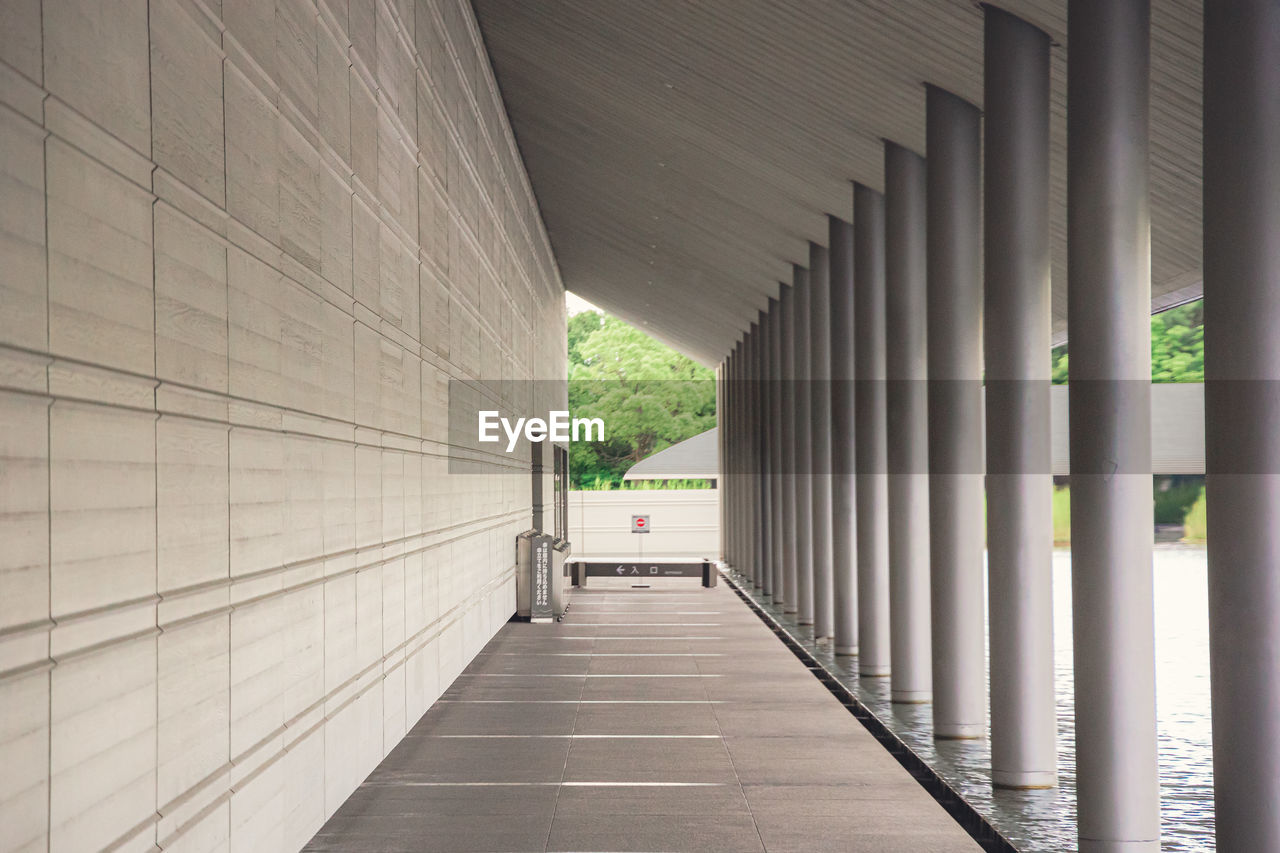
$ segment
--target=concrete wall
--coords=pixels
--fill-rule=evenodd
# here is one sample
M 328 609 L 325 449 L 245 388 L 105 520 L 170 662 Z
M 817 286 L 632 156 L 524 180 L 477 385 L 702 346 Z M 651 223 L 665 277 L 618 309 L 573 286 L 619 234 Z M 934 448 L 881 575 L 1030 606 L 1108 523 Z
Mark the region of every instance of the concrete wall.
M 448 378 L 564 378 L 563 289 L 466 0 L 6 0 L 0 7 L 0 772 L 0 850 L 295 850 L 307 840 L 514 610 L 514 535 L 530 524 L 529 474 L 449 475 L 444 454 Z
M 569 495 L 569 535 L 575 557 L 673 557 L 718 559 L 720 550 L 719 489 L 690 490 L 571 491 Z M 647 534 L 631 534 L 631 516 L 649 514 L 651 531 Z

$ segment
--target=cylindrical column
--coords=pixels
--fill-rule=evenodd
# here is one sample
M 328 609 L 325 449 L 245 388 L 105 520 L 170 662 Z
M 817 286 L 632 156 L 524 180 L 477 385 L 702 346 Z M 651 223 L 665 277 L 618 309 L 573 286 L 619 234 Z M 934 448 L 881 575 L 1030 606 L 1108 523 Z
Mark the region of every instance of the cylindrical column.
M 811 480 L 813 590 L 814 602 L 814 636 L 818 641 L 829 640 L 833 634 L 832 491 L 831 466 L 832 443 L 831 422 L 831 380 L 830 292 L 829 253 L 826 247 L 810 242 L 810 337 L 810 370 Z
M 758 402 L 760 417 L 760 449 L 758 473 L 762 490 L 761 511 L 763 528 L 765 532 L 765 553 L 759 585 L 762 594 L 769 597 L 773 595 L 773 578 L 776 572 L 775 562 L 777 529 L 775 525 L 773 509 L 776 501 L 775 488 L 775 479 L 772 472 L 774 449 L 772 438 L 774 429 L 771 390 L 773 380 L 772 341 L 776 334 L 776 299 L 770 298 L 766 309 L 762 313 L 762 330 Z
M 771 512 L 774 534 L 772 542 L 773 552 L 772 565 L 772 598 L 775 605 L 783 601 L 785 548 L 788 542 L 789 533 L 784 524 L 784 505 L 786 501 L 783 454 L 782 413 L 783 409 L 782 398 L 783 377 L 782 371 L 783 323 L 781 304 L 783 291 L 789 290 L 786 285 L 780 285 L 779 298 L 770 300 L 771 329 L 768 346 L 770 353 L 769 395 L 770 429 L 769 439 L 771 448 L 769 471 L 772 482 L 772 497 Z
M 796 449 L 795 484 L 794 496 L 796 517 L 797 597 L 795 601 L 798 625 L 813 624 L 814 586 L 812 488 L 812 432 L 810 396 L 810 282 L 809 270 L 793 264 L 794 304 L 793 374 L 795 389 L 795 428 L 793 434 Z
M 782 450 L 782 470 L 780 496 L 783 507 L 783 581 L 781 602 L 784 613 L 795 613 L 798 599 L 798 544 L 796 501 L 797 460 L 796 415 L 797 402 L 794 357 L 794 342 L 796 337 L 795 285 L 782 288 L 780 301 L 782 334 L 780 360 L 782 428 L 780 439 Z
M 1159 794 L 1155 700 L 1152 553 L 1153 521 L 1150 433 L 1150 234 L 1147 181 L 1148 137 L 1149 8 L 1147 0 L 1071 0 L 1068 24 L 1068 314 L 1070 342 L 1070 424 L 1073 621 L 1079 833 L 1081 852 L 1159 849 Z
M 886 210 L 885 243 L 885 288 L 894 296 L 885 302 L 895 308 L 887 321 L 898 381 L 888 383 L 890 396 L 889 485 L 889 539 L 892 670 L 891 699 L 903 703 L 930 702 L 932 695 L 928 485 L 927 389 L 924 380 L 924 305 L 927 286 L 926 247 L 926 171 L 924 158 L 901 146 L 885 142 Z
M 859 674 L 864 677 L 882 677 L 891 674 L 888 495 L 885 372 L 885 196 L 860 184 L 854 184 L 854 293 L 855 425 L 857 536 L 857 558 Z
M 760 342 L 760 324 L 756 320 L 746 334 L 744 344 L 746 348 L 742 376 L 742 476 L 742 484 L 746 506 L 742 508 L 742 522 L 748 557 L 748 575 L 754 588 L 760 570 L 760 530 L 758 513 L 759 503 L 759 482 L 755 478 L 756 417 L 759 413 L 755 406 L 755 354 Z
M 975 106 L 931 85 L 927 89 L 927 367 L 928 525 L 930 529 L 934 735 L 938 738 L 958 739 L 981 738 L 986 732 L 982 419 L 981 140 L 981 114 Z M 910 357 L 924 360 L 924 339 Z M 914 303 L 905 312 L 915 314 Z M 890 433 L 896 428 L 891 416 Z
M 855 446 L 854 274 L 853 225 L 829 215 L 830 275 L 831 425 L 833 619 L 833 651 L 839 655 L 857 654 L 857 585 L 856 581 L 857 541 L 856 465 Z
M 734 541 L 734 511 L 733 502 L 735 497 L 733 480 L 734 452 L 733 436 L 735 427 L 734 416 L 733 380 L 735 347 L 725 358 L 722 368 L 722 399 L 724 406 L 719 415 L 719 422 L 724 433 L 721 463 L 720 480 L 723 525 L 721 531 L 722 549 L 725 562 L 730 566 L 735 566 Z
M 763 590 L 765 586 L 765 576 L 770 572 L 771 546 L 768 516 L 769 485 L 764 472 L 767 450 L 765 417 L 767 412 L 764 402 L 764 373 L 766 365 L 767 329 L 767 314 L 760 310 L 753 350 L 752 413 L 753 429 L 751 478 L 754 485 L 754 522 L 757 526 L 757 568 L 752 579 L 757 590 Z
M 1049 392 L 1051 374 L 1049 204 L 1049 37 L 1037 28 L 993 6 L 985 6 L 984 251 L 988 589 L 990 612 L 990 684 L 992 781 L 997 787 L 1046 788 L 1057 784 L 1052 588 L 1052 493 Z
M 1242 0 L 1232 3 L 1206 3 L 1204 35 L 1204 257 L 1207 477 L 1210 631 L 1217 850 L 1221 853 L 1280 849 L 1280 611 L 1280 402 L 1280 242 L 1280 24 L 1280 6 L 1272 0 Z

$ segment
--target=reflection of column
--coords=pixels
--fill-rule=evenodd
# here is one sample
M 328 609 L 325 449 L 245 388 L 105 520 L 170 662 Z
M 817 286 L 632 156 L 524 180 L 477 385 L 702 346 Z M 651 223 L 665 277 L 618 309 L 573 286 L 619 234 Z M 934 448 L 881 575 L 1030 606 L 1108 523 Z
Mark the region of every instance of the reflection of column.
M 986 735 L 986 715 L 984 619 L 982 410 L 981 151 L 981 116 L 976 107 L 932 85 L 927 88 L 927 351 L 928 493 L 931 574 L 934 736 L 940 738 L 977 738 Z M 925 358 L 923 340 L 912 358 Z
M 857 543 L 856 528 L 857 520 L 855 460 L 854 353 L 853 228 L 851 224 L 829 215 L 830 275 L 831 427 L 833 616 L 834 650 L 836 654 L 857 654 L 857 592 L 856 577 Z
M 782 425 L 783 421 L 782 390 L 783 386 L 782 353 L 784 328 L 781 303 L 784 291 L 789 287 L 781 285 L 778 299 L 770 299 L 771 331 L 769 338 L 770 363 L 769 402 L 771 428 L 769 439 L 771 445 L 770 468 L 773 486 L 771 511 L 773 528 L 772 595 L 774 604 L 779 604 L 783 601 L 785 557 L 788 551 L 790 533 L 784 522 L 784 506 L 786 499 Z
M 831 414 L 830 378 L 831 362 L 829 253 L 826 247 L 810 242 L 810 304 L 809 319 L 810 368 L 811 486 L 813 590 L 814 604 L 814 635 L 816 639 L 831 638 L 834 614 L 832 607 L 833 583 L 832 549 Z
M 989 558 L 991 742 L 993 783 L 1001 788 L 1053 787 L 1057 780 L 1052 591 L 1052 531 L 1049 384 L 1050 380 L 1049 123 L 1049 38 L 1044 32 L 992 6 L 985 6 L 985 354 L 987 458 L 987 537 Z
M 1280 357 L 1276 330 L 1280 315 L 1280 159 L 1280 104 L 1280 7 L 1272 0 L 1242 0 L 1231 4 L 1205 3 L 1204 253 L 1206 408 L 1209 532 L 1208 538 L 1217 850 L 1227 852 L 1280 849 L 1280 642 L 1280 432 Z
M 859 675 L 866 676 L 887 676 L 890 672 L 890 582 L 888 564 L 888 497 L 885 376 L 885 197 L 861 184 L 854 184 L 854 235 L 855 411 Z
M 782 604 L 784 613 L 795 613 L 798 597 L 797 544 L 798 540 L 796 503 L 795 499 L 797 462 L 796 437 L 796 388 L 794 362 L 794 342 L 796 337 L 795 316 L 795 286 L 782 286 L 780 302 L 783 334 L 780 346 L 781 366 L 782 429 L 780 438 L 783 470 L 781 489 L 784 528 L 783 551 L 784 563 Z
M 1155 705 L 1152 552 L 1153 518 L 1150 455 L 1150 233 L 1147 191 L 1148 129 L 1149 9 L 1147 0 L 1072 0 L 1069 6 L 1068 127 L 1068 308 L 1070 352 L 1070 419 L 1074 659 L 1080 851 L 1159 850 L 1159 794 Z
M 813 623 L 813 525 L 811 485 L 812 457 L 812 426 L 810 418 L 809 365 L 810 318 L 809 313 L 810 293 L 809 270 L 794 264 L 794 305 L 793 374 L 795 390 L 795 428 L 793 432 L 796 454 L 794 499 L 796 507 L 796 523 L 797 595 L 795 602 L 798 623 L 804 625 Z
M 890 512 L 889 531 L 892 671 L 891 698 L 895 702 L 914 703 L 929 702 L 932 696 L 930 587 L 926 399 L 922 358 L 913 365 L 911 360 L 916 349 L 923 355 L 924 302 L 926 291 L 926 171 L 924 158 L 894 143 L 885 142 L 886 201 L 885 252 L 885 288 L 897 297 L 885 300 L 890 340 L 894 340 L 895 371 L 921 374 L 915 379 L 889 383 L 891 421 L 889 445 L 890 461 L 889 492 Z

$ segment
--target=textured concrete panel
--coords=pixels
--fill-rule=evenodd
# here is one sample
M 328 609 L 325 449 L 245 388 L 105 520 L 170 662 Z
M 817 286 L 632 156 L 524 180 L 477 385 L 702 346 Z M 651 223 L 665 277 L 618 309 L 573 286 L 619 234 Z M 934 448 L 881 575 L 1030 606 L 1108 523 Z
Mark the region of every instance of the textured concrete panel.
M 254 429 L 232 428 L 229 440 L 229 488 L 230 572 L 232 577 L 249 574 L 281 565 L 285 532 L 285 503 L 286 489 L 284 461 L 284 436 Z
M 255 88 L 246 76 L 230 62 L 225 62 L 226 171 L 227 210 L 263 237 L 273 241 L 278 237 L 278 125 L 280 120 L 272 102 Z M 237 5 L 270 9 L 269 5 L 242 0 Z
M 49 794 L 49 675 L 43 671 L 0 682 L 0 744 L 0 759 L 7 770 L 0 777 L 0 824 L 5 827 L 4 845 L 7 850 L 47 850 Z
M 49 413 L 50 485 L 50 608 L 55 617 L 152 595 L 156 587 L 156 476 L 155 415 L 102 406 L 57 402 Z
M 49 616 L 49 415 L 46 401 L 24 395 L 0 393 L 0 467 L 5 472 L 0 481 L 0 542 L 6 543 L 0 551 L 0 585 L 7 593 L 0 598 L 0 628 L 9 628 L 39 621 Z M 10 663 L 0 657 L 0 668 Z
M 219 35 L 202 12 L 186 0 L 165 0 L 150 6 L 152 108 L 154 112 L 152 138 L 154 160 L 215 204 L 223 205 L 225 197 L 222 56 Z
M 53 352 L 93 363 L 148 374 L 154 371 L 154 311 L 151 201 L 145 191 L 54 138 L 46 146 L 48 192 L 49 290 L 49 346 Z
M 154 814 L 156 803 L 156 727 L 157 723 L 156 638 L 149 637 L 113 647 L 107 658 L 92 655 L 62 663 L 52 672 L 50 748 L 50 850 L 99 849 L 106 839 L 119 839 Z
M 0 530 L 0 765 L 0 851 L 90 849 L 208 851 L 299 849 L 408 730 L 513 609 L 511 539 L 529 523 L 529 485 L 505 489 L 498 478 L 449 475 L 443 445 L 449 378 L 476 372 L 563 377 L 563 346 L 534 342 L 531 329 L 563 337 L 563 298 L 512 139 L 504 128 L 465 3 L 442 14 L 433 2 L 321 0 L 11 1 L 0 4 L 0 148 Z M 467 298 L 454 300 L 450 235 L 464 253 Z M 518 303 L 529 316 L 512 327 L 501 306 Z M 461 189 L 448 192 L 450 162 Z
M 46 0 L 42 4 L 45 84 L 51 92 L 138 152 L 150 153 L 151 141 L 148 30 L 148 3 L 144 0 Z
M 0 267 L 0 336 L 7 342 L 35 349 L 44 349 L 47 343 L 47 283 L 46 274 L 44 156 L 43 131 L 13 112 L 0 109 L 0 149 L 6 153 L 0 161 L 0 255 L 5 261 Z
M 157 801 L 162 806 L 171 802 L 221 768 L 231 759 L 227 739 L 209 737 L 209 731 L 225 730 L 229 716 L 229 659 L 227 655 L 230 633 L 228 616 L 221 615 L 165 631 L 158 639 L 158 719 L 157 742 L 158 756 Z
M 229 577 L 229 548 L 227 537 L 229 518 L 228 429 L 220 424 L 163 415 L 156 425 L 157 580 L 159 591 L 179 590 Z
M 156 360 L 157 377 L 214 391 L 227 391 L 227 268 L 226 249 L 220 239 L 167 204 L 157 203 L 154 207 Z

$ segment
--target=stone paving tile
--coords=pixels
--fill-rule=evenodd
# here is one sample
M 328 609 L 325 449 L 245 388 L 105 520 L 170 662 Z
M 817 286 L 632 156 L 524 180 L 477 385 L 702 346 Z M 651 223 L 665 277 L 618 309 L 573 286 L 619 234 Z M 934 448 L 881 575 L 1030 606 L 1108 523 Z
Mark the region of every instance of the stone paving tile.
M 576 593 L 565 621 L 552 626 L 511 623 L 502 630 L 307 846 L 310 851 L 413 853 L 488 851 L 734 851 L 855 851 L 976 851 L 978 847 L 738 598 L 724 586 L 709 590 L 674 586 L 661 590 L 599 589 Z

